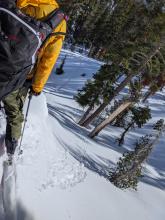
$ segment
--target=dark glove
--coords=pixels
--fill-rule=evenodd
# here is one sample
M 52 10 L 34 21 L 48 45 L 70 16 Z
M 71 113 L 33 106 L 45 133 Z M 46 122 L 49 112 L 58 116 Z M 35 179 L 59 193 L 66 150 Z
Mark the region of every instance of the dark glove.
M 32 87 L 32 79 L 26 79 L 26 80 L 23 86 L 24 87 L 28 89 Z
M 40 92 L 35 92 L 32 87 L 31 85 L 29 93 L 30 96 L 38 96 L 42 93 Z

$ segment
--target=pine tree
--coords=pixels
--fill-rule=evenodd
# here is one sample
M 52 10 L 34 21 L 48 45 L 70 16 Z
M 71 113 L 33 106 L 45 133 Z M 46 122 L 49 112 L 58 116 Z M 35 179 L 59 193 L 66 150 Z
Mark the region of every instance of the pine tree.
M 161 119 L 152 127 L 156 131 L 151 135 L 147 135 L 142 137 L 136 142 L 135 146 L 135 150 L 131 152 L 127 152 L 123 154 L 123 157 L 119 159 L 116 170 L 114 172 L 110 172 L 110 175 L 109 180 L 116 186 L 122 189 L 130 188 L 137 189 L 137 186 L 139 179 L 142 175 L 142 166 L 145 161 L 146 161 L 154 146 L 156 144 L 165 128 L 164 121 L 165 120 Z
M 136 110 L 135 111 L 134 105 L 140 101 L 140 99 L 144 99 L 144 95 L 142 94 L 142 90 L 144 87 L 143 82 L 142 84 L 143 77 L 136 77 L 130 84 L 130 90 L 128 94 L 131 96 L 126 98 L 128 99 L 126 101 L 124 96 L 123 99 L 116 104 L 115 102 L 115 106 L 111 108 L 110 115 L 101 122 L 93 129 L 89 135 L 89 137 L 93 138 L 97 135 L 98 135 L 100 131 L 110 124 L 112 124 L 118 117 L 122 122 L 121 118 L 121 114 L 124 118 L 126 112 L 127 113 L 128 113 L 130 108 L 132 109 L 132 112 L 134 116 L 134 122 L 129 123 L 119 141 L 122 145 L 123 140 L 124 142 L 124 137 L 126 133 L 134 124 L 135 123 L 137 123 L 138 127 L 139 127 L 146 122 L 146 120 L 150 119 L 150 115 L 147 107 L 144 111 L 144 113 L 141 108 L 142 114 Z M 139 117 L 138 119 L 137 113 L 139 113 Z M 143 117 L 144 115 L 144 119 Z
M 136 64 L 132 65 L 132 58 L 130 61 L 131 66 L 128 74 L 125 78 L 120 84 L 114 91 L 111 95 L 107 101 L 107 99 L 103 100 L 103 101 L 97 109 L 88 117 L 87 116 L 85 121 L 80 125 L 85 126 L 86 126 L 90 123 L 104 110 L 106 106 L 108 106 L 111 101 L 118 95 L 131 80 L 134 76 L 138 75 L 144 71 L 147 68 L 148 64 L 154 56 L 158 53 L 159 53 L 160 47 L 161 46 L 157 46 L 153 48 L 152 48 L 151 52 L 143 57 L 140 62 L 136 60 L 134 58 L 134 62 L 136 61 Z M 131 69 L 136 68 L 133 70 Z M 134 54 L 133 57 L 135 56 Z M 135 71 L 136 69 L 136 73 Z
M 155 44 L 159 45 L 160 39 L 163 29 L 165 25 L 164 13 L 160 10 L 153 11 L 147 8 L 144 4 L 139 6 L 138 15 L 136 12 L 135 7 L 128 20 L 127 18 L 124 30 L 125 31 L 120 33 L 120 38 L 118 35 L 117 41 L 113 41 L 114 43 L 110 46 L 111 51 L 111 55 L 114 54 L 112 58 L 117 64 L 122 62 L 122 66 L 124 66 L 124 69 L 128 69 L 128 71 L 125 71 L 126 77 L 120 85 L 114 90 L 114 94 L 110 98 L 108 102 L 103 101 L 97 109 L 90 116 L 85 113 L 86 119 L 81 125 L 86 126 L 93 121 L 93 119 L 101 113 L 105 108 L 113 99 L 130 81 L 133 76 L 140 73 L 145 73 L 147 68 L 152 59 L 158 51 L 159 50 L 159 46 L 156 48 Z M 133 15 L 133 21 L 136 25 L 133 25 L 133 29 L 131 29 L 131 25 L 128 25 L 132 20 Z M 145 15 L 143 20 L 140 15 L 143 13 Z M 135 52 L 135 48 L 140 50 Z M 129 26 L 129 29 L 125 27 Z M 112 46 L 113 46 L 114 44 L 114 51 Z M 123 45 L 120 48 L 119 45 Z M 130 64 L 134 62 L 134 65 Z M 151 70 L 147 70 L 149 73 Z M 156 2 L 155 5 L 156 8 Z
M 164 64 L 164 68 L 163 66 L 162 70 L 160 70 L 160 73 L 155 75 L 151 78 L 150 79 L 150 84 L 147 78 L 146 78 L 144 82 L 145 86 L 146 84 L 150 87 L 149 88 L 145 95 L 144 94 L 143 102 L 145 102 L 149 97 L 153 95 L 158 91 L 162 89 L 165 85 L 165 62 Z
M 97 12 L 94 16 L 92 20 L 89 18 L 85 25 L 86 25 L 86 30 L 88 30 L 88 39 L 90 39 L 90 47 L 89 56 L 99 58 L 99 55 L 100 49 L 105 52 L 105 46 L 103 42 L 103 39 L 105 39 L 107 35 L 107 25 L 108 25 L 114 2 L 113 1 L 109 1 L 107 4 L 107 1 L 104 1 L 102 5 L 101 3 L 98 8 L 97 6 Z M 99 45 L 98 43 L 99 41 Z
M 148 120 L 151 119 L 151 112 L 149 108 L 150 107 L 138 107 L 134 106 L 130 109 L 131 110 L 126 113 L 129 114 L 131 113 L 131 116 L 128 118 L 131 120 L 127 121 L 127 125 L 125 126 L 124 127 L 124 131 L 121 135 L 121 137 L 117 139 L 119 145 L 120 147 L 123 143 L 124 145 L 124 139 L 126 134 L 130 129 L 135 127 L 136 125 L 140 128 L 146 123 L 147 123 Z M 122 117 L 125 118 L 125 115 Z
M 68 23 L 68 32 L 67 39 L 71 39 L 73 43 L 85 43 L 88 47 L 90 46 L 92 52 L 95 57 L 99 50 L 105 51 L 104 56 L 111 59 L 117 62 L 128 53 L 130 54 L 132 49 L 131 48 L 133 44 L 138 44 L 138 40 L 136 40 L 141 38 L 141 42 L 145 42 L 146 39 L 150 37 L 149 30 L 151 30 L 151 25 L 156 15 L 164 5 L 164 0 L 154 1 L 146 1 L 145 5 L 143 0 L 109 0 L 111 1 L 103 0 L 84 0 L 80 1 L 74 0 L 59 0 L 60 5 L 63 10 L 69 15 L 70 19 Z M 159 21 L 155 26 L 155 33 L 159 32 Z M 127 48 L 127 52 L 126 51 L 124 48 Z M 145 33 L 145 39 L 144 36 L 144 31 Z M 126 43 L 130 42 L 130 44 Z
M 77 102 L 83 107 L 89 106 L 86 112 L 86 115 L 93 109 L 95 105 L 100 105 L 103 99 L 106 100 L 108 100 L 110 95 L 114 94 L 113 93 L 114 88 L 114 84 L 118 79 L 120 75 L 121 77 L 121 73 L 120 73 L 122 70 L 120 66 L 115 66 L 114 64 L 110 65 L 108 64 L 104 64 L 106 65 L 101 66 L 100 70 L 93 76 L 93 80 L 88 81 L 84 87 L 80 90 L 79 91 L 76 97 L 75 97 Z M 85 114 L 80 121 L 79 124 L 81 125 L 86 118 Z
M 93 45 L 98 45 L 98 41 L 99 42 L 99 46 L 103 48 L 106 48 L 107 53 L 105 57 L 108 61 L 109 59 L 116 63 L 120 63 L 116 56 L 117 55 L 116 50 L 117 46 L 121 44 L 120 40 L 119 40 L 123 34 L 123 28 L 125 25 L 131 12 L 132 8 L 134 4 L 134 0 L 115 0 L 117 1 L 113 1 L 113 5 L 112 3 L 109 8 L 106 9 L 103 15 L 100 19 L 96 25 L 94 31 L 93 29 L 93 34 L 91 34 L 91 36 L 93 40 Z M 109 51 L 111 55 L 112 56 L 107 56 Z
M 119 104 L 113 108 L 113 112 L 110 112 L 110 115 L 106 118 L 90 132 L 89 137 L 93 138 L 97 135 L 98 135 L 100 131 L 101 131 L 107 126 L 115 120 L 116 118 L 117 117 L 125 111 L 129 109 L 137 102 L 138 102 L 142 94 L 141 93 L 142 88 L 142 84 L 141 84 L 139 79 L 137 79 L 132 82 L 131 81 L 130 88 L 130 93 L 129 95 L 125 97 L 125 96 L 118 102 Z

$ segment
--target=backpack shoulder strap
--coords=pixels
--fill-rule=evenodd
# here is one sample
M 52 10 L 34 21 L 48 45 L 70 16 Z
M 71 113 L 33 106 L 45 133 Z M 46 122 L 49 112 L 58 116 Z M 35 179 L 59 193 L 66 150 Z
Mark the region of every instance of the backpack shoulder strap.
M 67 34 L 64 32 L 54 32 L 56 33 L 51 33 L 50 36 L 56 36 L 61 35 L 65 36 Z
M 46 17 L 47 18 L 43 20 L 43 22 L 49 25 L 52 30 L 54 30 L 62 21 L 63 20 L 65 19 L 65 15 L 61 9 L 57 9 L 55 10 L 54 10 L 51 14 Z
M 67 34 L 64 32 L 57 32 L 49 34 L 43 42 L 40 48 L 43 48 L 46 43 L 52 36 L 56 36 L 61 35 L 65 36 Z
M 54 11 L 49 15 L 47 15 L 49 16 L 45 18 L 47 19 L 42 20 L 42 22 L 47 24 L 51 29 L 53 31 L 64 19 L 67 20 L 65 15 L 61 9 L 57 9 Z M 64 32 L 52 32 L 48 34 L 48 35 L 43 42 L 41 48 L 44 46 L 48 39 L 52 37 L 52 36 L 56 36 L 61 35 L 65 36 L 67 34 Z

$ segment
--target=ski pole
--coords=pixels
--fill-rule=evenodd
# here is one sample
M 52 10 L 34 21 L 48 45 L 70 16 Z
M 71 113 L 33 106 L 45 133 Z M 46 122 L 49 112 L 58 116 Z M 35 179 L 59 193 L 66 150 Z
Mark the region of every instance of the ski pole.
M 26 113 L 24 121 L 23 130 L 22 131 L 20 143 L 19 148 L 19 154 L 22 154 L 21 146 L 22 144 L 24 133 L 27 121 L 29 111 L 30 107 L 31 100 L 32 98 L 32 94 L 29 94 L 29 98 L 28 96 L 29 99 Z

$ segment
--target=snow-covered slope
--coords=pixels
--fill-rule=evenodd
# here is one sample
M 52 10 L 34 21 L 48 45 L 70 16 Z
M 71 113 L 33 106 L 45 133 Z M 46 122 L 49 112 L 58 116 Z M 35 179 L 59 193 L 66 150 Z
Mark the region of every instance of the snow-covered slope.
M 165 101 L 162 92 L 149 100 L 152 108 L 153 118 L 147 126 L 140 130 L 136 130 L 132 132 L 127 136 L 127 140 L 123 148 L 117 147 L 115 143 L 115 139 L 120 133 L 121 129 L 113 130 L 109 127 L 102 132 L 96 140 L 92 140 L 87 137 L 88 130 L 80 128 L 76 123 L 83 112 L 73 98 L 78 88 L 79 90 L 88 78 L 89 80 L 99 67 L 101 63 L 96 61 L 68 51 L 62 51 L 61 58 L 67 53 L 67 58 L 65 68 L 65 74 L 61 76 L 55 75 L 54 70 L 46 87 L 44 92 L 41 96 L 33 98 L 31 103 L 30 112 L 22 144 L 24 152 L 17 162 L 16 167 L 17 178 L 16 182 L 17 204 L 17 216 L 19 220 L 101 220 L 121 220 L 125 219 L 130 220 L 165 220 L 165 214 L 164 206 L 165 202 L 165 153 L 164 149 L 165 141 L 163 137 L 155 148 L 145 166 L 145 176 L 140 183 L 137 192 L 130 190 L 123 191 L 118 189 L 106 180 L 110 169 L 114 167 L 118 159 L 125 150 L 131 148 L 136 138 L 149 131 L 150 125 L 158 119 L 165 116 Z M 4 134 L 5 122 L 4 116 L 1 114 L 0 129 L 1 140 Z M 4 212 L 1 199 L 0 202 L 0 220 L 4 220 Z M 0 161 L 1 166 L 5 157 L 3 148 L 1 146 L 0 153 L 1 156 Z M 2 175 L 2 167 L 0 170 L 0 178 Z M 85 72 L 85 77 L 81 76 Z

